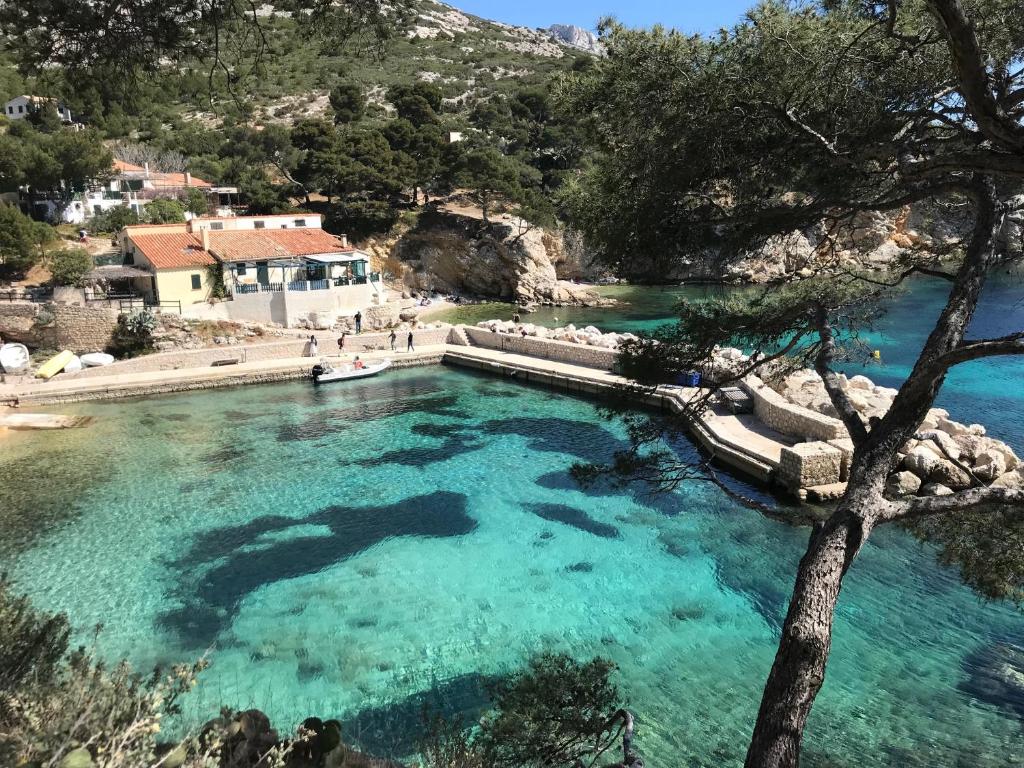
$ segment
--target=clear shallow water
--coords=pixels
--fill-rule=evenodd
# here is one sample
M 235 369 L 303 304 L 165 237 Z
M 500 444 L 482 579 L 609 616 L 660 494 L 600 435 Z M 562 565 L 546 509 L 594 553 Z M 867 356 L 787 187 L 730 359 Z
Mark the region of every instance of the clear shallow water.
M 949 375 L 937 403 L 961 422 L 985 424 L 991 434 L 1024 452 L 1024 357 L 991 359 L 958 366 Z M 898 386 L 908 375 L 947 298 L 949 285 L 940 280 L 924 278 L 910 281 L 908 289 L 880 308 L 874 327 L 860 336 L 869 348 L 882 351 L 882 362 L 865 365 L 852 363 L 841 366 L 848 374 L 863 373 L 884 386 Z M 682 300 L 698 301 L 737 292 L 749 293 L 760 289 L 746 287 L 704 286 L 664 287 L 610 286 L 597 289 L 604 295 L 620 300 L 619 307 L 541 307 L 523 320 L 550 327 L 572 323 L 579 327 L 592 324 L 607 332 L 649 332 L 673 320 L 675 303 Z M 969 335 L 973 338 L 992 338 L 1024 329 L 1024 274 L 994 276 L 985 291 Z M 497 318 L 511 319 L 514 306 L 505 304 L 481 304 L 454 309 L 435 318 L 448 321 L 471 323 Z
M 204 721 L 223 705 L 264 708 L 280 726 L 312 714 L 343 717 L 347 733 L 377 750 L 403 752 L 397 736 L 417 724 L 424 699 L 467 712 L 480 704 L 482 680 L 513 668 L 541 647 L 609 656 L 621 666 L 620 682 L 640 720 L 639 742 L 650 765 L 739 765 L 777 640 L 777 630 L 807 533 L 740 508 L 713 486 L 691 485 L 664 499 L 609 489 L 580 492 L 565 475 L 573 461 L 605 459 L 622 441 L 623 425 L 600 421 L 591 402 L 448 369 L 421 369 L 317 391 L 302 382 L 63 408 L 97 417 L 88 429 L 14 436 L 0 456 L 1 563 L 41 606 L 68 611 L 78 628 L 105 623 L 102 651 L 111 657 L 126 655 L 141 667 L 198 656 L 211 647 L 212 665 L 186 710 L 190 720 Z M 927 552 L 897 530 L 874 534 L 846 581 L 827 681 L 809 727 L 805 764 L 812 766 L 1010 766 L 1024 760 L 1021 725 L 1024 697 L 993 687 L 986 676 L 997 644 L 1020 641 L 1024 618 L 1006 606 L 982 604 Z

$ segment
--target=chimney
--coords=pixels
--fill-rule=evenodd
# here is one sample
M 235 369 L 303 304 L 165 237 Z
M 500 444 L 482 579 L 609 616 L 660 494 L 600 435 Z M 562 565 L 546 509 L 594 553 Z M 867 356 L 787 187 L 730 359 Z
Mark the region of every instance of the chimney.
M 202 246 L 204 251 L 209 251 L 210 244 L 209 241 L 209 230 L 203 226 L 200 230 L 201 240 Z
M 192 178 L 190 172 L 186 171 L 184 174 L 185 186 L 190 187 L 192 182 Z
M 342 247 L 348 248 L 348 239 L 346 234 L 343 234 L 339 236 L 341 241 Z

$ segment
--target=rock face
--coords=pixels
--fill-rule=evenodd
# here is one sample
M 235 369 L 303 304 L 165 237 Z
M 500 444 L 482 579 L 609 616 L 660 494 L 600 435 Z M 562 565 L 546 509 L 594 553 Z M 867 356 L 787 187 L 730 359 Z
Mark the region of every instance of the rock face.
M 939 211 L 925 202 L 890 214 L 871 212 L 861 214 L 840 232 L 830 232 L 822 225 L 770 239 L 761 247 L 736 258 L 713 251 L 693 255 L 691 261 L 677 260 L 669 267 L 655 259 L 649 261 L 639 260 L 625 266 L 624 276 L 647 282 L 693 279 L 721 280 L 727 282 L 768 283 L 790 278 L 811 276 L 818 269 L 831 266 L 864 269 L 885 269 L 896 259 L 910 251 L 937 252 L 962 241 L 970 233 L 970 222 L 946 211 Z M 1021 221 L 1010 217 L 1006 223 L 1002 237 L 1017 248 L 1021 246 Z
M 567 46 L 597 55 L 603 55 L 605 51 L 597 35 L 590 31 L 574 25 L 554 24 L 547 29 L 553 39 Z
M 486 225 L 474 218 L 438 213 L 424 215 L 421 225 L 403 237 L 395 246 L 394 255 L 406 266 L 405 283 L 410 290 L 471 295 L 519 303 L 598 305 L 604 301 L 593 291 L 559 279 L 554 263 L 563 259 L 564 249 L 561 237 L 537 226 L 523 230 L 508 223 L 493 223 Z

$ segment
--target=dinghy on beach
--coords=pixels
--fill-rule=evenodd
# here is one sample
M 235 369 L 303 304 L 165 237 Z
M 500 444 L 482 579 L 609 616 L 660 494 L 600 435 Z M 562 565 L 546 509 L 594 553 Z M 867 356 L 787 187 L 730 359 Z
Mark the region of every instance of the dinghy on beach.
M 335 368 L 325 359 L 312 367 L 312 379 L 314 384 L 319 384 L 352 379 L 366 378 L 376 375 L 390 367 L 392 364 L 391 360 L 385 360 L 376 364 L 357 366 L 347 363 Z

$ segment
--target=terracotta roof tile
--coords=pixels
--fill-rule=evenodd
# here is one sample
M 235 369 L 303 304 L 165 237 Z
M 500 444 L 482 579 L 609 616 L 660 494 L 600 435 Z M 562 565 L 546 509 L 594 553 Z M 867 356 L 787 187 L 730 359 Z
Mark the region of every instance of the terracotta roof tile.
M 216 263 L 209 253 L 203 250 L 199 238 L 189 233 L 168 232 L 147 234 L 129 235 L 135 246 L 156 269 L 164 269 L 183 268 L 212 265 Z
M 297 257 L 329 253 L 347 253 L 355 250 L 350 247 L 343 246 L 339 239 L 321 229 L 312 228 L 308 229 L 278 229 L 213 231 L 209 232 L 210 251 L 223 261 L 256 261 L 279 258 Z

